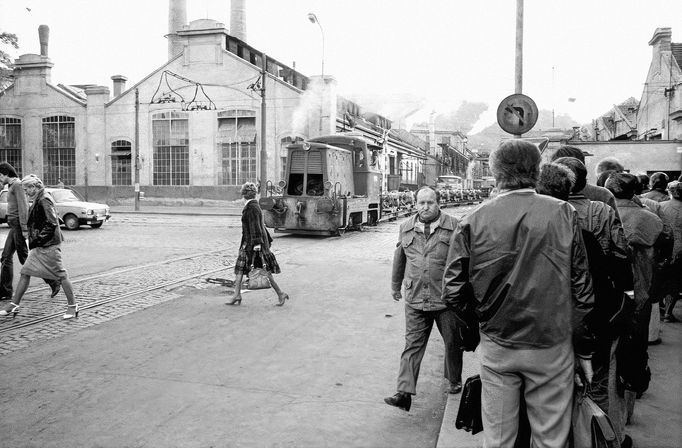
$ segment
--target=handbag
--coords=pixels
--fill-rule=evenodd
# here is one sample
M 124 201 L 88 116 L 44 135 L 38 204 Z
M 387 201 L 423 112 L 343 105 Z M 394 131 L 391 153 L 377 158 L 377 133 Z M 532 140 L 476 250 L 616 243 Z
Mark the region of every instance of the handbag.
M 255 252 L 252 258 L 248 275 L 248 281 L 247 288 L 250 290 L 267 289 L 271 288 L 270 280 L 269 279 L 269 275 L 266 269 L 266 265 L 263 259 L 261 251 L 257 251 L 259 256 L 261 260 L 262 268 L 258 268 L 254 266 L 255 256 L 256 258 Z
M 463 388 L 458 412 L 455 423 L 456 429 L 463 429 L 473 434 L 477 434 L 483 430 L 481 411 L 481 382 L 480 375 L 476 375 L 467 379 Z
M 572 419 L 573 448 L 614 448 L 619 446 L 615 432 L 611 420 L 605 413 L 590 397 L 589 391 L 586 386 L 582 391 L 578 391 L 574 400 Z

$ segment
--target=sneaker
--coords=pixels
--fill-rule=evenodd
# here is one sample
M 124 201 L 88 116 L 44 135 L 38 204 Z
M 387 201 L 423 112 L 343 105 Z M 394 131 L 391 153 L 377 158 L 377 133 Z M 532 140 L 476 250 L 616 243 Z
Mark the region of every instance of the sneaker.
M 675 315 L 670 314 L 663 316 L 663 322 L 670 323 L 676 323 L 681 321 L 674 316 Z

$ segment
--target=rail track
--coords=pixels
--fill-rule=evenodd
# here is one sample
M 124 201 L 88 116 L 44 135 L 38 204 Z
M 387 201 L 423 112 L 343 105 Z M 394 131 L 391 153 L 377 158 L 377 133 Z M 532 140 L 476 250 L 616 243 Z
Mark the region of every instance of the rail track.
M 82 313 L 119 301 L 177 285 L 231 268 L 231 265 L 224 263 L 225 258 L 221 254 L 232 253 L 231 248 L 222 248 L 211 251 L 199 253 L 133 267 L 119 269 L 114 271 L 70 280 Z M 8 316 L 0 319 L 0 335 L 19 329 L 35 326 L 56 319 L 61 319 L 64 311 L 65 304 L 63 292 L 54 299 L 45 299 L 49 287 L 30 288 L 22 300 L 19 314 L 14 318 Z

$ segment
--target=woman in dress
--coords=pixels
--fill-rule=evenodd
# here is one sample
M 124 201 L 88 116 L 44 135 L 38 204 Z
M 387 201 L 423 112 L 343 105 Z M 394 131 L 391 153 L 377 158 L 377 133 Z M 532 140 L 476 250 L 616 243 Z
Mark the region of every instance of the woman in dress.
M 252 264 L 258 268 L 263 268 L 267 271 L 270 284 L 278 295 L 278 302 L 275 306 L 282 306 L 289 298 L 288 294 L 284 293 L 275 281 L 272 274 L 277 274 L 281 272 L 275 256 L 270 250 L 271 237 L 265 226 L 261 209 L 256 199 L 257 187 L 253 182 L 247 182 L 241 188 L 241 194 L 246 202 L 242 214 L 242 237 L 238 257 L 234 269 L 236 277 L 235 282 L 235 291 L 226 305 L 240 305 L 242 300 L 241 289 L 243 277 L 249 273 Z
M 19 311 L 21 300 L 28 287 L 32 276 L 50 280 L 60 280 L 67 299 L 67 308 L 63 318 L 70 319 L 78 316 L 79 310 L 68 275 L 62 264 L 61 248 L 62 236 L 59 226 L 59 221 L 54 200 L 49 193 L 45 192 L 43 183 L 37 176 L 30 174 L 22 179 L 22 186 L 27 195 L 32 202 L 27 222 L 29 247 L 30 251 L 28 257 L 21 270 L 21 276 L 17 286 L 13 300 L 6 308 L 0 311 L 0 316 L 16 315 Z

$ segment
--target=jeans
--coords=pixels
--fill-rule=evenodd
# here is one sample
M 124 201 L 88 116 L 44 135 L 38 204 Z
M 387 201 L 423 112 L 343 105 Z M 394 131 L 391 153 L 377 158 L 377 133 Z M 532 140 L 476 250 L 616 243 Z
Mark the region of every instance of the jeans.
M 25 239 L 22 233 L 21 227 L 18 219 L 14 218 L 8 217 L 9 232 L 7 236 L 1 258 L 0 279 L 0 297 L 12 297 L 13 289 L 13 255 L 16 252 L 22 266 L 27 259 L 29 250 Z

